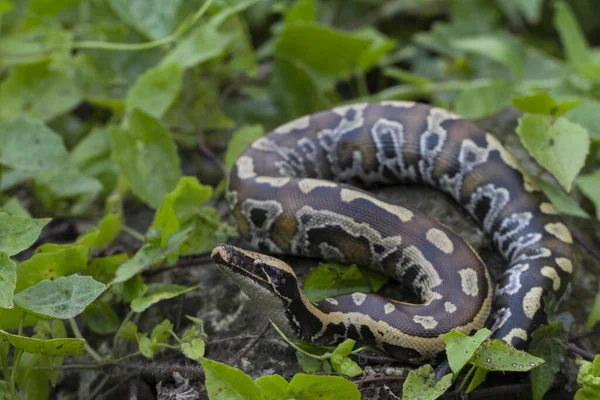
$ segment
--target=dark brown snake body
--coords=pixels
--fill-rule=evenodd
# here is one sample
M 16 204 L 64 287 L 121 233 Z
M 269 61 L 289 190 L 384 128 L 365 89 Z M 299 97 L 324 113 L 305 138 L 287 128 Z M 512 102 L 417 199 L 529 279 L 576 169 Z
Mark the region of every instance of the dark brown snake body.
M 520 169 L 516 161 L 493 136 L 448 111 L 422 104 L 403 102 L 384 102 L 340 107 L 301 118 L 284 125 L 252 144 L 238 159 L 229 179 L 228 199 L 240 233 L 255 249 L 275 254 L 298 255 L 371 267 L 407 284 L 422 298 L 424 304 L 407 304 L 373 294 L 353 293 L 311 304 L 300 289 L 292 269 L 278 259 L 224 245 L 219 246 L 212 252 L 216 262 L 268 315 L 287 334 L 308 342 L 334 343 L 348 337 L 371 344 L 402 360 L 420 362 L 434 358 L 444 347 L 441 337 L 454 328 L 468 335 L 483 326 L 490 312 L 494 290 L 483 262 L 464 241 L 449 229 L 420 213 L 381 201 L 359 188 L 408 183 L 426 183 L 450 195 L 476 219 L 508 263 L 506 273 L 496 287 L 491 336 L 521 348 L 544 321 L 544 300 L 553 291 L 560 299 L 569 283 L 572 270 L 572 237 L 553 206 Z

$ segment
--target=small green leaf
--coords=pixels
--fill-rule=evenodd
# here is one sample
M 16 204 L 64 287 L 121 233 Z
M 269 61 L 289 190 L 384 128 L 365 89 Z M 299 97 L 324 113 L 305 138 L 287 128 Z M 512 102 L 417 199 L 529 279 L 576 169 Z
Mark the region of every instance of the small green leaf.
M 128 130 L 114 126 L 109 130 L 113 154 L 121 172 L 129 183 L 134 194 L 153 208 L 158 208 L 167 193 L 175 188 L 181 174 L 176 146 L 168 131 L 159 120 L 136 109 L 131 112 L 128 119 L 129 125 Z
M 61 277 L 52 281 L 45 280 L 32 287 L 26 289 L 18 293 L 13 297 L 16 304 L 25 309 L 36 314 L 61 319 L 66 319 L 75 317 L 80 313 L 101 294 L 109 287 L 88 276 L 71 275 L 67 277 Z
M 571 8 L 565 1 L 556 1 L 555 6 L 554 25 L 560 36 L 563 47 L 569 64 L 576 67 L 589 63 L 591 56 L 589 47 L 580 25 L 577 21 Z
M 540 179 L 536 179 L 535 182 L 541 188 L 544 193 L 551 201 L 558 211 L 562 214 L 564 214 L 584 218 L 590 218 L 589 214 L 579 205 L 579 203 L 572 198 L 561 188 Z
M 372 270 L 359 268 L 355 265 L 348 267 L 332 263 L 326 263 L 311 271 L 305 280 L 304 285 L 304 291 L 308 298 L 313 302 L 317 302 L 330 297 L 334 297 L 343 294 L 358 292 L 377 292 L 389 279 L 382 274 Z
M 596 211 L 596 218 L 600 220 L 600 170 L 599 170 L 592 174 L 580 176 L 576 179 L 576 183 L 579 188 L 593 203 L 595 207 Z
M 299 351 L 296 351 L 296 358 L 298 363 L 304 372 L 309 374 L 313 374 L 319 372 L 331 372 L 332 368 L 330 362 L 327 360 L 320 360 L 305 354 Z
M 77 243 L 81 244 L 93 249 L 101 249 L 115 241 L 121 232 L 123 223 L 121 214 L 117 213 L 111 213 L 106 215 L 98 222 L 98 226 L 90 230 L 90 231 L 78 238 Z
M 141 354 L 145 357 L 149 359 L 152 359 L 154 355 L 156 350 L 152 347 L 152 342 L 147 336 L 143 336 L 139 338 L 138 347 Z
M 205 383 L 209 398 L 216 400 L 233 400 L 237 399 L 242 400 L 263 400 L 259 386 L 248 376 L 241 371 L 227 365 L 201 357 L 200 362 L 204 369 L 206 377 Z
M 50 219 L 37 219 L 13 216 L 5 213 L 0 213 L 0 250 L 10 255 L 14 255 L 30 247 L 37 239 L 43 227 L 47 225 Z
M 536 367 L 542 363 L 545 363 L 543 359 L 533 356 L 523 351 L 515 349 L 501 340 L 488 340 L 477 350 L 472 360 L 473 364 L 479 367 L 492 371 L 508 371 L 523 372 L 528 371 Z
M 442 396 L 451 385 L 453 374 L 446 374 L 439 382 L 435 383 L 435 374 L 432 367 L 430 365 L 426 364 L 417 369 L 410 372 L 403 385 L 403 398 L 407 400 L 434 400 Z
M 592 100 L 585 100 L 573 109 L 568 111 L 565 115 L 570 121 L 578 124 L 586 128 L 588 131 L 592 140 L 596 141 L 600 141 L 600 118 L 597 117 L 600 113 L 600 101 Z
M 481 344 L 490 336 L 491 332 L 484 327 L 472 336 L 467 336 L 457 331 L 452 331 L 444 335 L 443 340 L 446 345 L 446 349 L 449 365 L 454 373 L 458 374 L 461 370 L 471 359 Z
M 596 400 L 600 399 L 600 355 L 596 355 L 593 362 L 577 360 L 577 363 L 580 367 L 577 378 L 577 382 L 581 388 L 576 393 L 573 400 Z
M 456 100 L 455 108 L 455 112 L 463 117 L 471 119 L 480 118 L 492 115 L 498 112 L 509 104 L 512 92 L 512 85 L 506 82 L 490 81 L 488 84 L 473 88 L 466 88 L 461 90 Z
M 21 349 L 29 353 L 38 353 L 51 356 L 58 356 L 69 355 L 78 356 L 85 353 L 85 341 L 81 339 L 66 338 L 43 340 L 16 335 L 0 330 L 0 341 L 6 341 L 16 348 Z
M 517 97 L 512 99 L 511 103 L 514 107 L 518 109 L 524 113 L 536 114 L 551 115 L 554 108 L 555 108 L 556 104 L 552 98 L 545 92 L 540 92 L 535 94 L 526 96 Z
M 585 331 L 590 331 L 600 320 L 600 293 L 598 293 L 595 298 L 593 307 L 585 323 L 584 328 Z
M 158 344 L 168 343 L 167 342 L 171 335 L 170 331 L 173 329 L 174 325 L 167 319 L 165 319 L 159 324 L 154 327 L 151 333 L 150 338 L 154 347 Z
M 127 95 L 126 102 L 126 109 L 130 111 L 136 108 L 155 118 L 160 119 L 173 103 L 181 91 L 182 77 L 182 69 L 175 63 L 164 64 L 147 71 L 137 79 Z
M 136 325 L 136 324 L 131 321 L 128 321 L 123 328 L 119 331 L 118 336 L 135 344 L 139 343 L 138 342 L 138 329 Z
M 581 126 L 571 122 L 564 117 L 560 117 L 551 125 L 548 119 L 541 115 L 527 114 L 519 120 L 517 131 L 524 146 L 535 159 L 546 169 L 556 177 L 559 183 L 569 192 L 573 181 L 583 166 L 589 150 L 589 136 L 587 130 Z
M 485 380 L 486 376 L 488 372 L 486 369 L 476 367 L 474 375 L 466 391 L 467 394 L 470 393 L 483 383 Z
M 528 348 L 529 353 L 535 356 L 542 358 L 545 362 L 537 368 L 533 369 L 530 374 L 532 383 L 533 400 L 542 400 L 543 396 L 550 388 L 565 356 L 567 351 L 567 333 L 560 322 L 556 322 L 549 325 L 543 326 L 535 331 L 532 336 L 533 339 Z
M 266 375 L 259 378 L 254 382 L 260 387 L 264 400 L 281 400 L 290 398 L 287 393 L 289 384 L 282 376 L 275 374 L 273 375 Z
M 13 301 L 13 296 L 16 285 L 17 276 L 16 269 L 16 265 L 5 252 L 0 252 L 0 307 L 10 309 L 14 308 Z
M 178 42 L 176 47 L 164 57 L 163 64 L 168 64 L 175 63 L 183 69 L 190 68 L 219 57 L 223 54 L 234 38 L 234 36 L 221 33 L 211 24 L 204 24 L 194 29 L 184 38 Z
M 290 398 L 305 399 L 312 398 L 322 400 L 335 400 L 339 399 L 356 400 L 360 400 L 360 392 L 355 384 L 341 377 L 335 376 L 328 376 L 308 375 L 300 373 L 295 375 L 290 382 L 288 388 L 288 394 Z
M 247 125 L 241 127 L 235 132 L 230 140 L 229 140 L 227 149 L 224 160 L 227 170 L 231 170 L 235 162 L 245 149 L 251 145 L 255 141 L 264 135 L 264 128 L 260 125 Z
M 355 377 L 361 375 L 363 371 L 358 364 L 349 358 L 349 356 L 353 349 L 355 341 L 351 339 L 347 339 L 338 345 L 332 353 L 330 361 L 333 368 L 336 372 L 352 377 Z
M 205 344 L 202 339 L 194 338 L 190 342 L 186 342 L 181 345 L 181 350 L 186 357 L 192 360 L 198 361 L 204 356 L 205 350 Z
M 71 77 L 69 72 L 63 68 L 57 68 L 47 61 L 34 64 L 20 65 L 12 68 L 8 76 L 0 86 L 0 103 L 2 107 L 0 111 L 0 118 L 9 119 L 22 116 L 40 119 L 45 121 L 71 110 L 82 100 L 82 96 L 77 85 Z
M 172 284 L 165 284 L 158 283 L 149 285 L 149 291 L 142 297 L 135 299 L 131 302 L 131 307 L 134 312 L 142 312 L 154 304 L 162 300 L 174 298 L 199 288 L 199 286 L 188 287 Z

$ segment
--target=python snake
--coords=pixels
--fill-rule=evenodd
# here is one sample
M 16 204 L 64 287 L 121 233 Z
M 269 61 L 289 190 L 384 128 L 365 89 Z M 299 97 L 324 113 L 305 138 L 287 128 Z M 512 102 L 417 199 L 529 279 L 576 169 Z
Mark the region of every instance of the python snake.
M 520 168 L 515 159 L 494 136 L 444 109 L 411 102 L 383 102 L 344 106 L 302 117 L 286 124 L 254 142 L 237 160 L 229 177 L 227 197 L 240 234 L 254 248 L 268 253 L 306 256 L 373 268 L 412 287 L 423 303 L 409 304 L 373 294 L 356 293 L 343 295 L 312 304 L 302 292 L 292 268 L 277 258 L 227 245 L 217 245 L 212 254 L 215 261 L 285 334 L 306 342 L 334 344 L 349 337 L 378 348 L 403 361 L 418 363 L 434 359 L 444 350 L 443 335 L 453 329 L 469 334 L 485 325 L 494 301 L 492 337 L 523 349 L 534 330 L 546 321 L 544 304 L 549 292 L 561 298 L 569 285 L 572 268 L 572 236 L 551 203 Z M 495 290 L 484 264 L 470 246 L 448 228 L 418 212 L 383 202 L 360 188 L 406 183 L 425 183 L 450 195 L 481 225 L 509 265 Z

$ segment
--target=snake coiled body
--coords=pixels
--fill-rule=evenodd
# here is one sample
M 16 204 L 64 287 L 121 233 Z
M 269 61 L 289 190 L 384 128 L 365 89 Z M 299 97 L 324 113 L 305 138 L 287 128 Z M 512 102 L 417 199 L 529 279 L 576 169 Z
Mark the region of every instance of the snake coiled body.
M 303 117 L 282 126 L 252 144 L 238 159 L 231 173 L 228 186 L 228 200 L 240 233 L 255 249 L 275 254 L 299 255 L 366 266 L 380 271 L 412 287 L 424 304 L 402 303 L 373 294 L 354 293 L 325 300 L 314 306 L 303 294 L 290 267 L 276 259 L 247 251 L 232 255 L 226 246 L 215 250 L 214 257 L 223 268 L 267 313 L 284 332 L 305 341 L 333 343 L 349 337 L 374 345 L 402 360 L 419 362 L 433 358 L 443 349 L 442 335 L 453 329 L 469 334 L 484 325 L 492 307 L 493 286 L 483 263 L 468 245 L 448 228 L 417 212 L 378 200 L 363 190 L 369 187 L 407 183 L 426 183 L 450 195 L 478 221 L 508 263 L 506 273 L 496 287 L 493 318 L 490 324 L 493 336 L 517 347 L 523 347 L 535 329 L 545 321 L 544 300 L 551 291 L 560 298 L 568 286 L 572 269 L 572 237 L 553 206 L 520 169 L 516 161 L 493 136 L 446 110 L 422 104 L 405 102 L 384 102 L 345 106 Z

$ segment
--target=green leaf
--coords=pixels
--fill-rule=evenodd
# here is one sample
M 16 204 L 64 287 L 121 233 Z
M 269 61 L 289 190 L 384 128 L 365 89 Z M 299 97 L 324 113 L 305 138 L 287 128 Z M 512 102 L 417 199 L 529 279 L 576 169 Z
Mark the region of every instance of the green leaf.
M 600 170 L 599 170 L 592 174 L 580 176 L 576 179 L 576 183 L 578 187 L 593 203 L 595 207 L 596 211 L 596 218 L 600 220 Z
M 567 333 L 560 322 L 556 322 L 549 325 L 543 326 L 535 331 L 532 336 L 533 339 L 528 348 L 529 353 L 544 360 L 545 362 L 531 371 L 533 400 L 542 400 L 543 396 L 550 388 L 565 356 L 567 351 Z
M 108 2 L 115 13 L 125 22 L 143 34 L 150 38 L 155 40 L 163 38 L 173 33 L 175 29 L 177 21 L 177 14 L 183 0 L 173 0 L 166 2 L 159 0 L 109 0 Z
M 600 101 L 592 100 L 585 100 L 576 107 L 566 113 L 565 115 L 570 121 L 578 124 L 587 129 L 592 140 L 596 141 L 600 141 L 600 118 L 597 117 L 600 113 Z
M 152 243 L 144 245 L 135 255 L 134 257 L 128 260 L 119 266 L 115 272 L 115 276 L 111 283 L 112 284 L 123 282 L 128 280 L 152 265 L 160 261 L 177 252 L 189 235 L 189 229 L 174 233 L 169 238 L 165 247 L 161 248 L 160 243 Z
M 117 239 L 121 232 L 123 224 L 121 213 L 112 213 L 104 216 L 99 222 L 97 227 L 93 228 L 77 240 L 77 244 L 81 244 L 93 249 L 100 249 L 112 243 Z
M 10 309 L 14 308 L 13 301 L 13 294 L 16 287 L 17 274 L 16 273 L 16 264 L 9 258 L 8 254 L 4 252 L 0 252 L 0 307 Z
M 298 363 L 304 372 L 310 374 L 314 374 L 318 372 L 331 372 L 332 368 L 330 363 L 327 359 L 321 360 L 310 356 L 299 351 L 296 351 L 296 358 Z
M 235 132 L 230 140 L 229 140 L 226 153 L 224 159 L 224 161 L 228 171 L 230 171 L 238 157 L 241 155 L 243 151 L 247 148 L 255 141 L 264 135 L 264 130 L 262 125 L 244 125 Z
M 544 193 L 551 201 L 558 211 L 562 214 L 585 218 L 590 218 L 589 214 L 580 206 L 578 202 L 573 199 L 560 188 L 548 182 L 538 179 L 534 181 L 541 188 Z
M 64 338 L 44 340 L 32 338 L 11 334 L 3 330 L 0 330 L 0 341 L 6 341 L 16 348 L 21 349 L 29 353 L 38 353 L 51 356 L 62 356 L 67 355 L 78 356 L 85 353 L 85 341 L 81 339 Z
M 121 172 L 129 183 L 134 194 L 153 208 L 158 208 L 167 193 L 175 188 L 181 174 L 177 149 L 167 129 L 156 119 L 138 110 L 133 110 L 128 118 L 129 128 L 125 129 L 114 126 L 110 128 L 110 137 L 114 156 Z
M 589 136 L 587 130 L 583 127 L 570 121 L 564 117 L 559 117 L 552 125 L 546 117 L 539 115 L 527 114 L 519 120 L 517 131 L 523 144 L 536 161 L 552 174 L 566 190 L 570 191 L 573 181 L 583 166 L 589 150 Z
M 584 328 L 585 331 L 589 331 L 595 326 L 598 321 L 600 321 L 600 293 L 598 293 L 595 298 L 593 307 L 585 323 Z
M 206 378 L 205 383 L 209 398 L 216 400 L 232 400 L 236 399 L 245 400 L 263 400 L 259 386 L 248 376 L 241 371 L 219 362 L 214 361 L 201 357 L 200 361 L 205 372 Z
M 180 286 L 182 285 L 156 283 L 150 285 L 147 293 L 142 297 L 135 299 L 131 302 L 131 307 L 134 312 L 143 312 L 151 306 L 156 303 L 163 300 L 174 298 L 199 288 L 199 285 L 190 287 Z
M 37 239 L 44 226 L 47 225 L 50 219 L 36 219 L 12 216 L 5 213 L 0 213 L 0 250 L 10 255 L 14 255 L 30 247 Z
M 147 336 L 143 336 L 139 338 L 138 347 L 143 356 L 149 359 L 152 359 L 156 351 L 152 346 L 152 342 Z
M 96 301 L 89 305 L 82 314 L 82 318 L 86 325 L 95 333 L 101 335 L 115 334 L 122 323 L 119 318 L 113 310 L 110 304 L 104 301 Z
M 590 62 L 590 50 L 580 25 L 577 21 L 571 8 L 565 1 L 556 1 L 555 6 L 554 25 L 559 34 L 565 53 L 567 61 L 573 66 L 577 67 Z
M 18 217 L 31 218 L 31 216 L 27 209 L 23 207 L 17 197 L 10 197 L 4 203 L 1 208 L 1 211 L 7 212 L 10 215 Z
M 185 69 L 197 66 L 201 64 L 219 57 L 223 55 L 230 44 L 232 43 L 234 36 L 221 33 L 211 24 L 204 24 L 192 30 L 183 40 L 179 40 L 176 47 L 166 55 L 162 63 L 165 64 L 175 64 L 179 65 L 181 69 Z
M 307 23 L 286 24 L 277 41 L 275 52 L 276 58 L 281 58 L 295 60 L 321 76 L 325 90 L 331 88 L 336 80 L 349 77 L 360 65 L 360 56 L 371 47 L 371 40 L 357 37 L 328 27 Z
M 2 54 L 2 58 L 0 58 L 0 66 L 5 68 L 18 65 L 33 64 L 54 59 L 68 59 L 72 44 L 72 33 L 54 26 L 41 26 L 29 32 L 22 32 L 12 35 L 4 35 L 0 40 L 0 54 Z
M 336 347 L 332 353 L 330 361 L 333 368 L 336 372 L 352 377 L 355 377 L 361 375 L 363 371 L 358 364 L 349 358 L 349 356 L 353 349 L 355 341 L 351 339 L 347 339 Z
M 545 92 L 540 92 L 535 94 L 526 96 L 517 97 L 512 99 L 511 103 L 514 107 L 518 109 L 524 113 L 536 114 L 551 115 L 554 108 L 555 108 L 556 104 L 552 98 Z
M 435 383 L 435 374 L 432 367 L 430 365 L 426 364 L 417 369 L 410 372 L 403 385 L 403 398 L 407 400 L 434 400 L 442 396 L 452 383 L 452 374 L 445 375 L 439 382 Z
M 40 121 L 22 118 L 13 120 L 0 122 L 0 163 L 16 170 L 28 172 L 33 175 L 46 174 L 62 174 L 72 169 L 69 160 L 69 156 L 61 137 Z
M 199 362 L 204 355 L 205 351 L 205 344 L 202 339 L 194 338 L 190 342 L 186 342 L 181 345 L 181 350 L 186 357 L 192 360 Z
M 289 383 L 288 394 L 291 398 L 304 399 L 312 398 L 322 400 L 335 400 L 339 399 L 356 400 L 360 400 L 360 392 L 355 384 L 341 377 L 335 376 L 326 376 L 308 375 L 300 373 L 295 375 Z
M 45 371 L 32 368 L 42 364 L 47 361 L 46 357 L 39 354 L 33 354 L 24 352 L 20 358 L 18 364 L 14 365 L 16 376 L 16 381 L 20 389 L 26 394 L 28 399 L 46 399 L 50 397 L 48 376 Z
M 285 14 L 285 19 L 287 23 L 306 22 L 312 23 L 317 21 L 314 0 L 298 0 Z
M 362 72 L 366 72 L 378 64 L 381 59 L 396 47 L 396 42 L 392 39 L 384 35 L 372 27 L 368 26 L 355 31 L 353 36 L 360 38 L 367 39 L 371 41 L 369 48 L 360 55 L 359 64 L 359 68 Z
M 492 115 L 498 112 L 509 104 L 512 92 L 512 84 L 507 82 L 491 81 L 488 84 L 473 88 L 466 88 L 460 91 L 455 104 L 455 112 L 460 115 L 466 118 L 473 119 L 480 118 Z
M 139 343 L 138 342 L 138 329 L 136 325 L 136 324 L 131 321 L 128 321 L 123 328 L 119 331 L 118 336 L 135 344 Z
M 167 343 L 167 342 L 171 335 L 170 331 L 173 329 L 174 325 L 167 319 L 165 319 L 159 324 L 154 327 L 151 333 L 150 337 L 154 346 L 157 344 Z
M 67 277 L 61 277 L 52 281 L 45 280 L 34 286 L 26 289 L 18 293 L 13 297 L 16 304 L 25 309 L 36 314 L 61 319 L 66 319 L 75 317 L 79 314 L 101 294 L 109 287 L 88 276 L 71 275 Z
M 443 336 L 443 340 L 446 345 L 446 351 L 450 368 L 457 375 L 461 370 L 471 359 L 481 344 L 490 336 L 491 333 L 487 328 L 481 329 L 472 336 L 467 336 L 457 331 L 453 330 Z
M 260 387 L 262 395 L 264 396 L 264 400 L 280 400 L 289 399 L 287 392 L 289 384 L 282 376 L 276 374 L 272 375 L 266 375 L 259 378 L 254 382 Z
M 466 391 L 467 394 L 472 392 L 473 391 L 485 381 L 486 376 L 488 372 L 486 369 L 476 367 L 474 375 Z
M 517 5 L 530 24 L 537 24 L 539 21 L 542 15 L 544 0 L 518 0 Z
M 471 37 L 452 40 L 451 43 L 454 48 L 479 55 L 503 64 L 512 70 L 514 77 L 518 79 L 522 77 L 524 71 L 526 55 L 524 47 L 521 42 L 514 38 L 509 36 L 484 34 Z
M 173 103 L 178 96 L 181 90 L 182 78 L 182 69 L 174 62 L 169 64 L 164 64 L 149 70 L 139 77 L 127 95 L 126 102 L 126 107 L 129 112 L 136 108 L 155 118 L 160 119 Z
M 305 280 L 304 285 L 304 291 L 308 298 L 313 302 L 317 302 L 330 297 L 334 297 L 343 294 L 358 292 L 377 292 L 389 279 L 382 274 L 372 270 L 359 268 L 355 265 L 348 267 L 332 263 L 321 264 L 318 268 L 312 270 Z
M 575 400 L 596 400 L 600 399 L 600 355 L 596 355 L 593 362 L 577 360 L 577 362 L 580 366 L 577 378 L 577 382 L 581 388 L 576 393 L 574 397 Z
M 0 86 L 0 103 L 2 107 L 0 111 L 0 118 L 9 119 L 21 116 L 36 118 L 43 120 L 49 120 L 70 110 L 82 101 L 82 95 L 68 71 L 54 67 L 50 63 L 42 62 L 41 63 L 17 66 L 12 68 L 8 76 Z
M 501 340 L 488 340 L 479 347 L 471 362 L 478 367 L 493 371 L 505 371 L 526 372 L 545 362 L 543 359 L 533 356 L 523 351 L 514 348 Z

